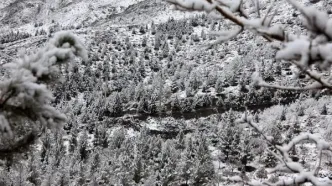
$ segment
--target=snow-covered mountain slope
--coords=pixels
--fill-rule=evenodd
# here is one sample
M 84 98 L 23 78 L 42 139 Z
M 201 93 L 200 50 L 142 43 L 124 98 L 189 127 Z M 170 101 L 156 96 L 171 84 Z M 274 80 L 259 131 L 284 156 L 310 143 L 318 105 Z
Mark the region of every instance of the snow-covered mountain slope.
M 32 28 L 36 25 L 40 26 L 42 25 L 45 30 L 53 24 L 58 24 L 62 26 L 87 27 L 92 26 L 95 28 L 101 25 L 101 29 L 111 26 L 137 25 L 150 23 L 153 21 L 157 23 L 160 22 L 164 22 L 170 18 L 168 17 L 175 17 L 177 20 L 195 15 L 191 12 L 187 12 L 173 11 L 169 5 L 159 0 L 95 0 L 40 0 L 7 0 L 0 3 L 0 24 L 3 30 L 9 30 L 13 28 L 21 28 L 20 30 L 33 33 L 36 30 Z
M 176 19 L 180 19 L 193 16 L 196 13 L 189 12 L 174 11 L 167 3 L 154 0 L 145 0 L 133 5 L 129 6 L 123 12 L 109 16 L 109 19 L 104 20 L 106 24 L 111 25 L 117 24 L 120 25 L 137 25 L 151 23 L 151 21 L 158 23 L 167 21 L 171 17 Z
M 41 23 L 45 24 L 53 22 L 57 22 L 63 25 L 79 24 L 83 22 L 94 18 L 98 19 L 108 14 L 117 13 L 129 6 L 137 3 L 142 0 L 128 0 L 124 1 L 120 0 L 6 0 L 0 3 L 0 25 L 8 25 L 12 27 L 21 26 L 28 23 Z

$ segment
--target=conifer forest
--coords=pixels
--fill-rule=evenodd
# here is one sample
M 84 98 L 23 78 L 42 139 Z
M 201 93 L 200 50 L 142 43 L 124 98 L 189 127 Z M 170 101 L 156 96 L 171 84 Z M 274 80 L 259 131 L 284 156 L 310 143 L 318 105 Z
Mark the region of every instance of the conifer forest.
M 332 0 L 327 0 L 0 0 L 0 186 L 261 186 L 332 186 Z

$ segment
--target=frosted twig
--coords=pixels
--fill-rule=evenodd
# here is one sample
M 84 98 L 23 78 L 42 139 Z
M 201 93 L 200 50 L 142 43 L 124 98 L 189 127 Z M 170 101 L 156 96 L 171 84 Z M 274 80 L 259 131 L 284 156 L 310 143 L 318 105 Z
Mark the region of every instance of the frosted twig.
M 305 69 L 305 67 L 297 62 L 295 61 L 289 61 L 295 65 L 312 79 L 319 83 L 321 86 L 321 88 L 327 88 L 332 90 L 332 85 L 323 79 L 322 80 L 322 76 L 308 69 Z
M 242 27 L 241 29 L 233 30 L 230 32 L 225 33 L 227 32 L 225 32 L 218 38 L 217 39 L 215 42 L 209 44 L 208 47 L 211 47 L 215 45 L 220 44 L 223 42 L 230 40 L 235 37 L 243 31 Z
M 332 151 L 330 144 L 313 134 L 307 133 L 303 133 L 298 136 L 294 138 L 288 143 L 280 146 L 275 143 L 262 132 L 257 125 L 256 126 L 250 117 L 249 119 L 246 113 L 245 115 L 239 122 L 244 122 L 256 130 L 264 139 L 267 143 L 275 148 L 279 152 L 282 157 L 275 153 L 271 151 L 271 154 L 277 158 L 282 164 L 280 164 L 269 172 L 279 171 L 284 172 L 288 170 L 294 173 L 299 173 L 291 182 L 288 180 L 284 180 L 280 181 L 275 184 L 269 183 L 261 183 L 255 182 L 255 184 L 248 184 L 251 185 L 293 185 L 300 184 L 308 182 L 312 183 L 315 185 L 323 185 L 321 186 L 327 185 L 332 183 L 330 181 L 326 183 L 319 180 L 315 177 L 318 173 L 319 169 L 321 165 L 322 155 L 322 151 L 325 150 Z M 288 155 L 289 151 L 297 144 L 298 144 L 304 141 L 311 141 L 315 143 L 317 147 L 318 153 L 318 159 L 316 163 L 315 167 L 313 171 L 305 171 L 302 165 L 298 163 L 291 160 Z

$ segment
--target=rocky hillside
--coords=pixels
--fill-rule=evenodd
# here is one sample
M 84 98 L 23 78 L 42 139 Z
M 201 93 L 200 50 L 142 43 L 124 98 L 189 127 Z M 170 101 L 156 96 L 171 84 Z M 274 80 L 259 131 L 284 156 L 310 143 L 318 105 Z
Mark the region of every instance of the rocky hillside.
M 56 22 L 60 23 L 63 25 L 84 24 L 86 22 L 92 21 L 96 19 L 105 18 L 107 17 L 107 15 L 117 14 L 121 12 L 129 6 L 137 3 L 141 0 L 125 0 L 127 1 L 113 0 L 109 1 L 105 0 L 99 0 L 97 1 L 89 0 L 24 0 L 7 0 L 0 3 L 0 11 L 2 15 L 0 17 L 0 24 L 4 26 L 14 27 L 23 26 L 27 24 L 48 24 Z

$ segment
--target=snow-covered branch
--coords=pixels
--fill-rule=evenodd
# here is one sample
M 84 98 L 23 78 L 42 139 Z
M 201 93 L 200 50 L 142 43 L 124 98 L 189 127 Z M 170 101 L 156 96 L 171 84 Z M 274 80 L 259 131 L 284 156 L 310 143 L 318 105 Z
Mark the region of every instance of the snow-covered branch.
M 332 181 L 328 180 L 322 180 L 317 177 L 319 171 L 321 166 L 322 160 L 322 151 L 332 151 L 331 144 L 320 138 L 318 135 L 309 133 L 303 133 L 292 139 L 287 144 L 281 145 L 276 144 L 270 137 L 266 136 L 258 126 L 258 125 L 253 122 L 251 118 L 249 118 L 246 113 L 238 122 L 243 123 L 247 123 L 258 132 L 269 145 L 273 146 L 278 153 L 270 153 L 274 156 L 279 160 L 279 164 L 275 167 L 267 171 L 270 173 L 279 172 L 287 173 L 291 173 L 295 176 L 291 179 L 284 179 L 279 181 L 275 183 L 261 182 L 256 181 L 250 182 L 246 182 L 245 180 L 237 178 L 235 179 L 229 179 L 229 181 L 242 182 L 246 184 L 251 185 L 257 186 L 264 185 L 268 186 L 271 185 L 275 186 L 288 185 L 299 185 L 305 183 L 311 183 L 317 186 L 324 186 L 331 185 Z M 312 142 L 316 144 L 318 158 L 315 166 L 313 170 L 306 170 L 301 163 L 295 162 L 289 157 L 289 153 L 297 144 L 306 143 L 310 143 Z
M 268 41 L 278 41 L 283 43 L 282 47 L 276 52 L 276 60 L 287 61 L 297 67 L 301 73 L 305 74 L 311 81 L 305 87 L 290 87 L 267 83 L 261 78 L 257 70 L 253 75 L 253 85 L 258 86 L 278 89 L 295 90 L 332 89 L 331 77 L 326 78 L 320 73 L 316 69 L 320 71 L 330 71 L 332 63 L 332 19 L 329 19 L 327 13 L 319 11 L 312 7 L 304 7 L 295 0 L 284 0 L 301 13 L 305 21 L 305 26 L 310 35 L 306 36 L 295 36 L 287 34 L 284 28 L 280 25 L 271 23 L 276 14 L 275 6 L 272 4 L 267 10 L 266 15 L 261 15 L 260 5 L 256 0 L 255 5 L 257 13 L 257 17 L 252 18 L 245 16 L 242 9 L 244 1 L 239 0 L 235 1 L 219 0 L 165 0 L 184 10 L 196 10 L 210 12 L 214 11 L 219 13 L 223 19 L 227 19 L 241 28 L 234 31 L 230 34 L 224 34 L 213 44 L 217 44 L 233 38 L 242 33 L 242 30 L 246 29 L 263 37 Z M 240 177 L 225 178 L 225 180 L 236 182 L 241 182 L 248 185 L 299 185 L 305 183 L 322 186 L 328 185 L 332 185 L 332 181 L 319 179 L 317 175 L 320 169 L 322 162 L 322 155 L 323 151 L 331 151 L 331 145 L 314 134 L 305 133 L 291 139 L 289 143 L 282 145 L 278 144 L 270 137 L 265 135 L 258 125 L 245 115 L 239 122 L 247 123 L 271 146 L 277 151 L 272 153 L 279 161 L 279 165 L 268 171 L 273 172 L 281 172 L 293 174 L 293 178 L 279 181 L 275 183 L 252 181 L 246 181 Z M 315 166 L 312 170 L 308 170 L 301 164 L 292 160 L 289 156 L 289 151 L 294 148 L 298 143 L 308 143 L 315 142 L 317 150 L 317 160 Z
M 0 126 L 1 132 L 8 134 L 11 136 L 15 133 L 13 131 L 15 126 L 19 125 L 19 118 L 25 118 L 30 120 L 35 125 L 41 124 L 44 127 L 57 127 L 62 125 L 66 121 L 66 116 L 58 111 L 52 106 L 50 104 L 53 99 L 52 92 L 46 87 L 49 83 L 57 81 L 59 73 L 59 65 L 69 62 L 72 58 L 76 56 L 85 60 L 89 59 L 87 53 L 83 45 L 76 36 L 68 32 L 58 32 L 49 42 L 46 46 L 37 53 L 29 56 L 23 56 L 13 62 L 5 64 L 4 66 L 8 71 L 10 75 L 8 79 L 3 79 L 0 83 Z M 30 126 L 33 128 L 37 128 L 36 126 Z
M 243 7 L 244 1 L 239 0 L 235 1 L 219 0 L 165 0 L 168 2 L 183 10 L 205 11 L 208 12 L 215 11 L 219 13 L 222 17 L 231 21 L 240 27 L 240 29 L 232 31 L 232 33 L 221 37 L 215 42 L 212 44 L 217 44 L 233 38 L 242 33 L 242 30 L 246 29 L 262 36 L 269 41 L 279 41 L 284 42 L 284 47 L 276 53 L 276 58 L 279 60 L 286 60 L 294 64 L 311 79 L 316 82 L 304 87 L 287 87 L 270 84 L 263 82 L 256 83 L 256 85 L 271 88 L 293 90 L 332 89 L 332 84 L 325 79 L 324 79 L 312 70 L 313 64 L 322 70 L 330 70 L 332 62 L 332 56 L 331 52 L 332 46 L 332 19 L 329 19 L 327 13 L 317 10 L 312 7 L 305 7 L 296 1 L 294 0 L 285 0 L 302 14 L 306 22 L 306 28 L 312 34 L 309 36 L 295 36 L 287 34 L 284 28 L 280 25 L 276 24 L 272 25 L 272 21 L 277 11 L 272 9 L 274 9 L 273 3 L 268 9 L 264 17 L 261 15 L 259 3 L 255 3 L 258 15 L 258 18 L 250 18 L 244 14 Z

